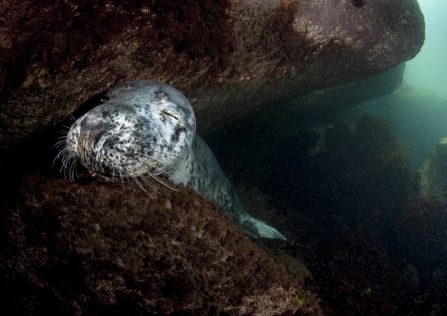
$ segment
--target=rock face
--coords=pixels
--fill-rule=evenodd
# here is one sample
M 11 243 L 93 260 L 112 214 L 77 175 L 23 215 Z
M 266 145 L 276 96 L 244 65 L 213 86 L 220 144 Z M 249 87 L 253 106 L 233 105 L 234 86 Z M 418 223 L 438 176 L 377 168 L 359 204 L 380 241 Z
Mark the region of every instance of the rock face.
M 1 302 L 3 307 L 17 315 L 29 315 L 46 314 L 50 311 L 65 315 L 166 315 L 171 314 L 194 315 L 242 315 L 291 314 L 322 315 L 316 296 L 303 286 L 304 279 L 299 280 L 292 277 L 282 264 L 276 264 L 268 254 L 251 242 L 236 229 L 229 218 L 219 214 L 214 204 L 202 198 L 190 188 L 176 186 L 178 192 L 156 184 L 158 192 L 152 191 L 146 193 L 133 184 L 123 186 L 96 182 L 81 177 L 76 183 L 34 174 L 25 177 L 20 187 L 16 206 L 8 208 L 2 215 L 0 276 L 2 293 Z M 305 268 L 296 264 L 295 268 L 304 271 L 293 275 L 310 275 Z
M 436 148 L 436 152 L 430 154 L 421 167 L 417 172 L 419 189 L 419 193 L 421 196 L 430 197 L 435 196 L 439 198 L 442 202 L 447 203 L 447 137 L 439 140 Z
M 186 93 L 196 112 L 200 130 L 237 115 L 242 115 L 270 102 L 297 96 L 321 88 L 340 84 L 372 76 L 412 58 L 417 54 L 424 41 L 424 21 L 416 0 L 353 0 L 349 1 L 331 0 L 244 0 L 224 1 L 202 0 L 189 1 L 187 5 L 178 1 L 99 1 L 27 2 L 15 0 L 0 2 L 0 129 L 1 149 L 7 149 L 14 143 L 23 141 L 42 128 L 57 124 L 70 115 L 89 107 L 88 101 L 117 83 L 144 78 L 170 83 Z
M 426 197 L 420 196 L 406 205 L 398 221 L 395 226 L 397 240 L 396 241 L 399 253 L 404 253 L 407 260 L 413 264 L 420 277 L 417 275 L 413 276 L 415 283 L 420 282 L 424 289 L 431 289 L 432 294 L 424 303 L 431 304 L 436 301 L 440 302 L 444 302 L 447 285 L 446 281 L 447 267 L 445 263 L 447 259 L 447 234 L 445 233 L 447 222 L 447 205 L 435 197 Z M 440 315 L 446 312 L 439 311 Z

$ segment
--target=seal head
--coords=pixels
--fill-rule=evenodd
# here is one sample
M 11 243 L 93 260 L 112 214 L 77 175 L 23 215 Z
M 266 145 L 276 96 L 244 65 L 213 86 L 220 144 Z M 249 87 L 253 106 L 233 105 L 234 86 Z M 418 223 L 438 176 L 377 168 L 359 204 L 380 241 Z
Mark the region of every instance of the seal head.
M 105 97 L 107 101 L 86 113 L 71 126 L 66 139 L 66 149 L 69 156 L 83 165 L 94 176 L 109 180 L 116 176 L 133 178 L 143 176 L 149 173 L 153 175 L 172 172 L 172 168 L 190 148 L 195 135 L 196 126 L 194 113 L 191 105 L 184 95 L 173 87 L 153 81 L 143 80 L 126 83 L 113 88 L 106 93 Z

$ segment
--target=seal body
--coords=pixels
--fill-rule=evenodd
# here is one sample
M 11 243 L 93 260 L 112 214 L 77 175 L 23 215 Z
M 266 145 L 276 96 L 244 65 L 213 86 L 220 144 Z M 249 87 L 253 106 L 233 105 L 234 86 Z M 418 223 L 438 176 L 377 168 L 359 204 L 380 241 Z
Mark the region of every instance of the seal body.
M 105 94 L 106 101 L 91 110 L 78 119 L 71 127 L 66 138 L 66 148 L 61 151 L 63 164 L 67 167 L 72 166 L 71 161 L 77 161 L 86 168 L 94 176 L 104 180 L 112 180 L 116 177 L 122 179 L 131 178 L 144 189 L 142 182 L 150 183 L 146 177 L 151 177 L 159 181 L 155 176 L 164 173 L 175 183 L 182 183 L 193 188 L 206 199 L 215 200 L 220 210 L 229 214 L 236 225 L 247 234 L 255 238 L 260 237 L 286 239 L 283 235 L 263 222 L 252 217 L 244 210 L 235 190 L 223 172 L 212 152 L 203 140 L 196 133 L 195 116 L 191 105 L 185 96 L 173 87 L 153 81 L 141 80 L 126 83 L 113 88 Z

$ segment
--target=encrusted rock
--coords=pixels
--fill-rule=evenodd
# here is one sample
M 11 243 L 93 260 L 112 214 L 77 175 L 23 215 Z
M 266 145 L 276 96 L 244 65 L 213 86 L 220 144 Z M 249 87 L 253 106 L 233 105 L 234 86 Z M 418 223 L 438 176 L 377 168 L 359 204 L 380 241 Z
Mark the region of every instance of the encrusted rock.
M 180 1 L 82 1 L 34 2 L 14 0 L 0 2 L 0 148 L 7 149 L 13 143 L 22 141 L 38 130 L 58 123 L 81 108 L 85 102 L 118 83 L 143 78 L 152 79 L 173 84 L 189 97 L 197 115 L 199 129 L 203 129 L 238 115 L 243 115 L 270 102 L 298 96 L 321 88 L 359 80 L 382 72 L 412 58 L 419 52 L 424 40 L 424 20 L 416 0 L 379 0 L 357 1 L 323 0 L 235 0 L 231 1 L 201 0 L 188 1 L 187 5 Z
M 439 141 L 436 147 L 436 151 L 430 154 L 417 172 L 417 176 L 419 188 L 419 195 L 427 197 L 435 196 L 445 203 L 447 202 L 447 137 L 439 140 Z
M 214 314 L 253 315 L 292 313 L 321 314 L 316 296 L 303 285 L 304 280 L 294 279 L 280 263 L 276 264 L 270 256 L 237 230 L 229 218 L 218 213 L 215 204 L 200 197 L 190 188 L 176 186 L 177 192 L 156 183 L 157 193 L 146 193 L 133 184 L 115 185 L 81 178 L 74 183 L 64 179 L 55 179 L 33 174 L 24 178 L 16 203 L 3 214 L 4 232 L 1 242 L 0 282 L 2 290 L 2 306 L 7 310 L 28 315 L 55 313 L 67 315 L 134 315 L 151 314 L 164 315 L 174 313 L 204 315 Z

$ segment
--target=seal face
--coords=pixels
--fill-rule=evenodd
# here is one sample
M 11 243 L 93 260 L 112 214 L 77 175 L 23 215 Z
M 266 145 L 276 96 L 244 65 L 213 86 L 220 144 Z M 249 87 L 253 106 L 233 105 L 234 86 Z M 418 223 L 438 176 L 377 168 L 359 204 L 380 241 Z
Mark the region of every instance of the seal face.
M 86 113 L 71 126 L 66 139 L 66 149 L 69 156 L 83 165 L 93 175 L 107 180 L 118 176 L 122 178 L 135 178 L 150 174 L 170 173 L 175 165 L 190 148 L 195 135 L 196 126 L 194 113 L 191 105 L 184 95 L 170 86 L 153 81 L 142 80 L 127 83 L 113 88 L 106 93 L 105 97 L 107 101 Z
M 148 80 L 141 80 L 126 83 L 115 87 L 108 91 L 105 96 L 107 101 L 87 112 L 72 125 L 65 139 L 66 147 L 61 150 L 56 158 L 62 157 L 63 167 L 70 169 L 70 177 L 73 181 L 76 161 L 85 167 L 93 176 L 108 181 L 118 177 L 122 180 L 130 177 L 145 191 L 142 181 L 152 186 L 145 176 L 149 176 L 158 181 L 157 174 L 165 174 L 175 183 L 183 183 L 194 188 L 201 195 L 216 202 L 221 211 L 228 213 L 238 227 L 252 237 L 260 237 L 285 239 L 285 237 L 274 228 L 252 217 L 244 210 L 235 190 L 223 172 L 212 152 L 203 140 L 195 134 L 196 128 L 195 116 L 191 105 L 185 96 L 171 86 Z

